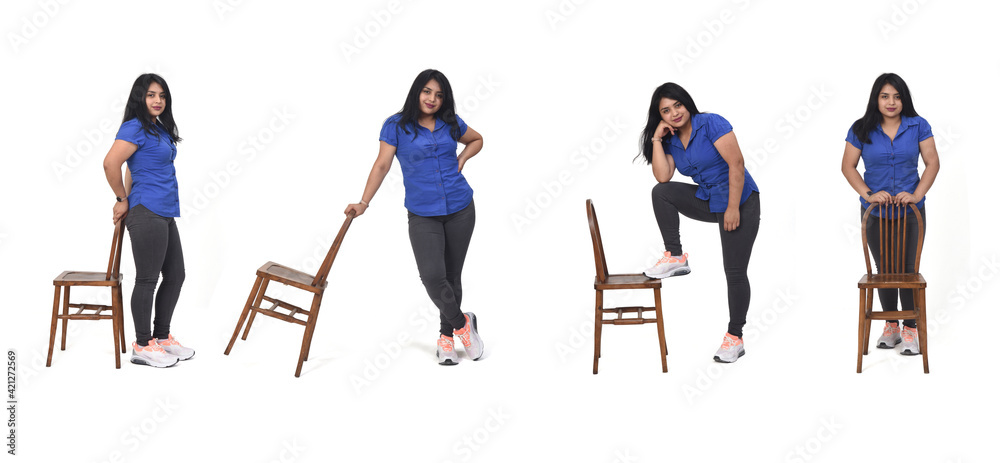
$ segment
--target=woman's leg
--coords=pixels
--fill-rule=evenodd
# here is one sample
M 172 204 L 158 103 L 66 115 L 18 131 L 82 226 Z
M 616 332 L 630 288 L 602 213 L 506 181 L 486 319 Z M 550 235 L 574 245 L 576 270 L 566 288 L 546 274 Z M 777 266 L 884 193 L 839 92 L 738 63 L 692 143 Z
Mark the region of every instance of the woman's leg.
M 457 309 L 461 314 L 462 290 L 461 277 L 464 263 L 470 243 L 475 224 L 475 208 L 473 201 L 466 208 L 449 216 L 444 223 L 445 243 L 445 255 L 446 279 L 452 289 Z M 451 337 L 453 330 L 461 329 L 465 325 L 463 316 L 461 324 L 456 325 L 442 318 L 442 329 L 441 333 Z M 449 327 L 444 325 L 448 322 Z
M 882 259 L 882 253 L 880 239 L 879 224 L 880 218 L 873 214 L 869 216 L 867 224 L 867 237 L 868 243 L 876 268 L 876 273 L 882 273 L 881 263 Z M 897 302 L 899 298 L 899 290 L 895 288 L 881 288 L 877 290 L 879 302 L 884 312 L 898 311 Z M 898 320 L 891 320 L 886 323 L 898 323 Z M 910 291 L 910 300 L 912 309 L 912 291 Z M 863 218 L 865 209 L 862 207 L 862 216 Z M 888 221 L 890 229 L 892 221 Z M 909 246 L 910 236 L 907 236 Z M 915 250 L 915 241 L 914 244 L 914 252 Z
M 445 254 L 446 243 L 445 236 L 445 228 L 442 216 L 432 217 L 424 217 L 409 213 L 408 217 L 409 235 L 416 262 L 421 280 L 431 300 L 439 308 L 441 319 L 441 333 L 448 336 L 452 335 L 452 326 L 464 326 L 464 316 L 459 307 L 454 290 L 448 281 Z
M 157 215 L 140 205 L 132 208 L 126 216 L 126 224 L 129 234 L 135 263 L 136 273 L 135 285 L 131 299 L 131 309 L 135 328 L 137 345 L 144 346 L 153 338 L 150 328 L 150 321 L 155 287 L 165 259 L 169 238 L 168 224 L 164 218 Z
M 747 275 L 748 266 L 755 240 L 758 232 L 760 220 L 760 208 L 759 193 L 753 192 L 750 196 L 740 207 L 740 225 L 736 230 L 729 232 L 724 229 L 723 213 L 717 214 L 721 239 L 724 268 L 727 280 L 730 318 L 728 333 L 737 337 L 742 337 L 742 329 L 745 324 L 751 295 L 751 289 Z
M 683 256 L 679 233 L 679 213 L 687 217 L 704 222 L 716 222 L 717 218 L 709 209 L 708 202 L 694 197 L 698 187 L 692 184 L 673 182 L 658 183 L 652 190 L 652 201 L 654 213 L 666 250 L 673 256 Z
M 155 317 L 153 323 L 153 337 L 159 340 L 167 340 L 170 333 L 170 324 L 173 312 L 179 297 L 180 290 L 185 278 L 185 272 L 183 254 L 175 218 L 167 218 L 168 230 L 168 237 L 167 246 L 161 270 L 163 277 L 155 297 Z
M 906 260 L 903 266 L 907 273 L 913 273 L 915 269 L 915 262 L 918 237 L 918 226 L 916 216 L 907 208 L 907 214 L 905 218 L 906 228 L 906 248 L 905 250 Z M 901 289 L 899 294 L 902 310 L 911 310 L 915 309 L 913 289 Z M 903 325 L 912 328 L 916 328 L 916 320 L 910 319 L 903 321 Z M 924 222 L 925 234 L 927 225 L 926 220 L 926 214 L 924 209 L 919 209 Z

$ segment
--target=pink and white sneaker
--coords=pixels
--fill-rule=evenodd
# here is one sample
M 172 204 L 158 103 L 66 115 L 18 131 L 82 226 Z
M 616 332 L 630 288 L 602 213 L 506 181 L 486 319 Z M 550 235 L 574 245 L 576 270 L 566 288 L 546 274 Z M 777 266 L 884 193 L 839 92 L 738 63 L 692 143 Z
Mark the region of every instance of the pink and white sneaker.
M 195 351 L 190 348 L 182 346 L 171 334 L 168 334 L 168 339 L 164 340 L 160 340 L 154 339 L 159 346 L 168 353 L 175 356 L 180 360 L 187 360 L 191 358 L 195 355 Z

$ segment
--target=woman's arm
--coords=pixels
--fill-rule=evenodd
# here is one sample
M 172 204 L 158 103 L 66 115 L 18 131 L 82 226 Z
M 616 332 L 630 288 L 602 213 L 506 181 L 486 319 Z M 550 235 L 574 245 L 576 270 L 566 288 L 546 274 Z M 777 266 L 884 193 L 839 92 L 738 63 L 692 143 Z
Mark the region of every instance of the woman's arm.
M 867 202 L 880 204 L 887 203 L 892 201 L 892 197 L 888 192 L 884 191 L 875 192 L 869 196 L 870 187 L 865 182 L 863 178 L 857 169 L 861 156 L 861 150 L 856 147 L 849 142 L 845 142 L 845 150 L 842 161 L 842 172 L 845 177 L 851 186 L 860 196 L 865 197 Z
M 745 181 L 744 174 L 744 160 L 736 139 L 734 132 L 730 131 L 715 141 L 714 145 L 728 165 L 729 169 L 729 195 L 727 208 L 724 214 L 724 230 L 729 231 L 735 231 L 740 225 L 740 215 L 739 208 Z
M 673 157 L 664 151 L 661 141 L 655 139 L 661 139 L 668 134 L 674 135 L 675 129 L 664 121 L 661 121 L 656 130 L 652 142 L 652 166 L 653 174 L 658 183 L 664 183 L 669 182 L 673 175 L 675 170 L 675 165 Z
M 396 150 L 396 147 L 384 141 L 380 141 L 380 149 L 376 160 L 368 177 L 365 188 L 360 203 L 349 204 L 345 210 L 345 215 L 354 210 L 357 217 L 362 215 L 367 209 L 370 202 L 379 188 L 388 172 L 391 167 Z
M 111 148 L 103 161 L 103 166 L 106 176 L 108 182 L 116 196 L 116 197 L 127 198 L 128 192 L 131 186 L 131 174 L 127 175 L 129 189 L 127 189 L 123 180 L 122 171 L 121 166 L 134 154 L 137 149 L 135 144 L 122 140 L 115 140 Z M 127 199 L 116 203 L 113 208 L 113 221 L 116 225 L 119 220 L 125 216 L 129 209 L 128 200 Z
M 458 157 L 458 171 L 461 172 L 466 161 L 477 154 L 483 148 L 483 139 L 481 135 L 470 127 L 467 127 L 465 134 L 457 141 L 466 145 Z
M 126 195 L 126 196 L 130 194 L 131 189 L 132 185 L 132 178 L 130 170 L 127 166 L 126 168 L 124 180 L 124 184 Z
M 919 143 L 920 153 L 925 165 L 925 169 L 913 194 L 906 192 L 901 192 L 894 197 L 895 202 L 904 205 L 912 203 L 916 203 L 922 200 L 932 185 L 940 168 L 938 155 L 933 137 L 929 137 Z

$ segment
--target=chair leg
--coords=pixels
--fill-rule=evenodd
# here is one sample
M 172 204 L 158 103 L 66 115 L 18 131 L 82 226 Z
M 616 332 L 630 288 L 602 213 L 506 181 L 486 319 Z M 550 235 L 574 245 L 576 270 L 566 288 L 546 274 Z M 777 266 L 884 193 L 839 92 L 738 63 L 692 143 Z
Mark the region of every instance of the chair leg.
M 660 354 L 662 365 L 662 372 L 667 374 L 667 364 L 666 355 L 667 355 L 665 338 L 664 333 L 664 324 L 661 303 L 660 292 L 660 288 L 654 288 L 655 308 L 660 349 Z
M 256 279 L 243 310 L 242 311 L 235 329 L 230 341 L 225 350 L 224 354 L 228 356 L 234 344 L 242 326 L 247 317 L 251 305 L 261 285 L 262 277 L 258 276 Z
M 865 345 L 865 321 L 866 316 L 865 312 L 866 308 L 866 289 L 860 289 L 859 308 L 858 358 L 857 359 L 857 373 L 862 373 L 862 364 Z
M 120 342 L 121 353 L 127 353 L 126 341 L 125 336 L 124 330 L 123 299 L 123 295 L 122 290 L 120 284 L 116 288 L 118 296 L 119 303 L 117 317 L 118 315 L 119 336 Z
M 868 289 L 866 295 L 867 293 L 865 316 L 866 321 L 864 339 L 864 354 L 868 356 L 871 334 L 871 322 L 872 324 L 871 316 L 875 291 L 874 289 Z
M 313 306 L 310 310 L 310 314 L 309 318 L 314 319 L 318 317 L 318 313 L 321 303 L 322 297 L 322 293 L 321 293 L 314 296 Z M 305 344 L 305 355 L 302 361 L 308 361 L 312 343 L 314 331 L 309 332 L 309 337 Z
M 68 322 L 70 294 L 71 287 L 67 285 L 64 289 L 63 312 L 64 317 L 62 320 L 62 325 L 61 346 L 60 350 L 65 351 L 66 345 Z
M 922 288 L 914 291 L 918 294 L 917 300 L 918 308 L 918 318 L 917 322 L 918 326 L 918 343 L 923 359 L 924 374 L 929 374 L 929 370 L 927 344 L 927 335 L 928 333 L 926 319 L 926 298 L 925 289 Z
M 595 320 L 594 335 L 595 344 L 594 351 L 593 374 L 598 374 L 598 366 L 601 350 L 601 342 L 602 322 L 603 318 L 602 314 L 603 304 L 603 290 L 596 290 Z
M 268 279 L 264 279 L 258 292 L 255 300 L 253 306 L 258 308 L 261 307 L 261 303 L 264 296 L 270 280 Z M 256 315 L 256 311 L 250 311 L 249 318 L 241 339 L 246 340 L 251 327 Z
M 111 304 L 112 312 L 112 326 L 114 343 L 113 348 L 114 352 L 116 369 L 121 369 L 121 356 L 118 350 L 120 341 L 119 334 L 119 313 L 121 309 L 121 302 L 115 287 L 111 287 L 112 306 Z
M 48 354 L 46 363 L 46 367 L 50 367 L 52 358 L 55 340 L 55 336 L 58 324 L 57 321 L 60 298 L 60 286 L 55 285 L 53 306 L 52 313 L 50 331 L 50 340 L 48 348 Z
M 307 357 L 313 334 L 316 325 L 321 297 L 320 295 L 316 295 L 313 302 L 303 335 L 303 339 L 295 373 L 295 377 L 299 377 L 301 372 L 302 366 Z

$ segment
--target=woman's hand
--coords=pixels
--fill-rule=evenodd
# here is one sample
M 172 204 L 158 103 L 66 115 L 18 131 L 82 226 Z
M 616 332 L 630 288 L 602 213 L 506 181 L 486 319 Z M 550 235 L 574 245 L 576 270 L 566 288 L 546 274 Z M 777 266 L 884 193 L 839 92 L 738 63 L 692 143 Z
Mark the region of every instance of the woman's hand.
M 119 220 L 123 219 L 127 214 L 129 210 L 129 204 L 127 199 L 116 203 L 113 207 L 113 222 L 116 226 L 118 224 Z
M 675 128 L 662 119 L 658 125 L 654 134 L 654 138 L 664 138 L 669 133 L 672 137 L 675 133 Z
M 728 207 L 724 214 L 724 229 L 729 232 L 736 230 L 740 224 L 740 212 L 738 207 Z
M 866 200 L 867 202 L 877 204 L 887 204 L 894 203 L 894 199 L 890 194 L 885 191 L 879 191 L 869 196 Z
M 355 211 L 355 218 L 360 216 L 367 210 L 368 206 L 362 203 L 354 203 L 348 205 L 344 212 L 347 216 L 351 210 Z
M 902 205 L 915 204 L 919 202 L 923 199 L 923 196 L 918 196 L 904 191 L 896 195 L 893 199 L 893 203 Z
M 468 159 L 468 157 L 465 157 L 460 155 L 459 157 L 458 155 L 458 172 L 461 172 L 463 168 L 465 163 Z

